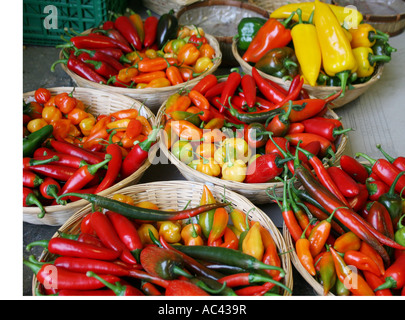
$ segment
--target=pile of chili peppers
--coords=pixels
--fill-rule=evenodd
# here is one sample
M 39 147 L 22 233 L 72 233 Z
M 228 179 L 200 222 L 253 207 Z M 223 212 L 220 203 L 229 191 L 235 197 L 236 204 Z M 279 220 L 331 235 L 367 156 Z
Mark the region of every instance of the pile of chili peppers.
M 324 116 L 328 109 L 327 105 L 340 95 L 340 92 L 324 99 L 311 98 L 302 87 L 303 81 L 299 75 L 295 76 L 287 91 L 272 81 L 261 76 L 256 68 L 252 68 L 252 75 L 242 74 L 237 70 L 232 70 L 225 80 L 219 76 L 207 75 L 188 91 L 174 94 L 168 98 L 165 107 L 165 119 L 164 127 L 165 143 L 174 156 L 194 169 L 207 175 L 233 181 L 249 183 L 264 183 L 271 182 L 283 172 L 283 164 L 287 162 L 293 163 L 293 155 L 298 142 L 301 141 L 301 147 L 326 160 L 335 161 L 335 156 L 338 146 L 339 137 L 352 129 L 343 129 L 342 123 L 337 119 L 330 119 Z M 278 144 L 285 150 L 280 152 L 274 143 Z
M 324 294 L 332 293 L 338 296 L 354 295 L 359 296 L 392 296 L 405 295 L 405 229 L 402 221 L 405 214 L 405 201 L 402 194 L 405 189 L 405 157 L 392 158 L 378 145 L 384 156 L 378 159 L 373 159 L 362 153 L 357 153 L 356 157 L 364 157 L 369 163 L 365 164 L 353 157 L 343 155 L 340 160 L 340 166 L 332 166 L 325 168 L 317 156 L 297 147 L 307 158 L 309 167 L 305 167 L 297 156 L 294 161 L 294 175 L 289 181 L 285 173 L 284 180 L 284 192 L 282 200 L 269 190 L 268 195 L 279 204 L 285 224 L 293 240 L 297 256 L 304 269 L 323 286 Z M 303 188 L 296 189 L 293 183 L 294 179 L 299 182 Z
M 159 130 L 151 126 L 148 119 L 141 115 L 138 110 L 132 108 L 95 116 L 86 111 L 88 106 L 74 96 L 74 92 L 69 93 L 65 92 L 53 95 L 45 88 L 40 88 L 35 91 L 34 99 L 30 102 L 24 102 L 23 111 L 23 206 L 38 206 L 41 210 L 39 217 L 42 218 L 47 211 L 44 207 L 78 200 L 73 197 L 67 197 L 59 200 L 55 199 L 62 194 L 72 191 L 98 193 L 109 188 L 119 181 L 126 178 L 138 170 L 147 159 L 150 148 L 156 141 Z
M 363 15 L 354 8 L 349 9 L 315 0 L 310 2 L 302 2 L 283 5 L 272 12 L 269 19 L 263 24 L 255 23 L 256 28 L 244 28 L 244 24 L 253 24 L 252 21 L 240 20 L 238 39 L 242 41 L 246 38 L 253 38 L 247 47 L 244 42 L 239 47 L 243 60 L 262 71 L 270 75 L 288 80 L 290 80 L 299 72 L 303 75 L 306 83 L 312 86 L 342 86 L 342 97 L 347 87 L 351 88 L 354 84 L 367 82 L 374 74 L 379 64 L 388 63 L 391 59 L 391 54 L 397 50 L 388 44 L 389 36 L 368 24 L 363 22 Z M 254 34 L 250 33 L 255 30 Z
M 74 33 L 64 44 L 56 46 L 63 49 L 64 58 L 55 62 L 51 67 L 52 71 L 58 63 L 63 63 L 74 73 L 90 81 L 107 85 L 126 88 L 158 88 L 178 85 L 186 82 L 204 73 L 213 67 L 216 56 L 215 50 L 208 41 L 202 28 L 179 26 L 177 19 L 172 12 L 162 15 L 159 19 L 151 15 L 143 21 L 138 13 L 132 12 L 126 15 L 117 16 L 114 21 L 106 21 L 98 28 L 92 29 L 88 35 Z
M 29 244 L 27 250 L 35 246 L 43 246 L 50 255 L 45 261 L 39 261 L 32 255 L 23 263 L 32 269 L 38 281 L 36 291 L 38 295 L 72 296 L 99 296 L 103 295 L 144 296 L 171 296 L 175 295 L 198 296 L 216 295 L 243 296 L 280 295 L 284 290 L 291 292 L 289 288 L 282 283 L 285 273 L 281 265 L 279 251 L 269 231 L 256 222 L 249 219 L 247 213 L 231 206 L 226 201 L 218 202 L 207 186 L 204 186 L 199 206 L 191 208 L 185 208 L 179 211 L 162 211 L 153 203 L 146 201 L 135 203 L 130 196 L 118 193 L 110 199 L 90 194 L 77 195 L 91 202 L 94 206 L 94 210 L 83 217 L 80 223 L 80 230 L 76 235 L 60 232 L 58 236 L 48 240 L 37 241 Z

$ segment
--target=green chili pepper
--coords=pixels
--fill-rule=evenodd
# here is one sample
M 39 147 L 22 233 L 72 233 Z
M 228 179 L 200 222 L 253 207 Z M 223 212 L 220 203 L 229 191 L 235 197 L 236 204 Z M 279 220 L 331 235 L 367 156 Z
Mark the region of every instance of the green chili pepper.
M 324 295 L 327 295 L 331 289 L 336 283 L 337 278 L 336 274 L 335 267 L 332 255 L 330 251 L 326 251 L 322 256 L 319 262 L 319 269 L 320 279 L 323 286 L 324 291 Z
M 42 128 L 28 135 L 27 137 L 23 138 L 23 157 L 27 157 L 31 156 L 36 149 L 49 137 L 50 137 L 53 131 L 53 126 L 51 125 L 47 125 Z
M 397 230 L 395 233 L 394 238 L 396 242 L 404 246 L 405 246 L 405 225 L 402 224 L 402 221 L 405 216 L 404 214 L 399 220 L 397 226 Z
M 247 50 L 250 44 L 260 28 L 262 27 L 267 20 L 267 19 L 262 18 L 258 17 L 246 17 L 241 19 L 238 25 L 238 48 L 242 50 Z
M 297 75 L 299 74 L 299 63 L 297 58 L 293 49 L 289 47 L 282 47 L 269 50 L 255 65 L 256 69 L 257 69 L 267 74 L 280 78 L 285 78 L 285 77 L 293 79 Z
M 400 172 L 395 179 L 390 187 L 389 191 L 381 196 L 378 200 L 381 203 L 385 206 L 389 213 L 391 217 L 394 227 L 398 222 L 402 214 L 402 198 L 395 192 L 395 188 L 398 181 L 400 177 L 404 174 L 405 174 L 405 171 Z

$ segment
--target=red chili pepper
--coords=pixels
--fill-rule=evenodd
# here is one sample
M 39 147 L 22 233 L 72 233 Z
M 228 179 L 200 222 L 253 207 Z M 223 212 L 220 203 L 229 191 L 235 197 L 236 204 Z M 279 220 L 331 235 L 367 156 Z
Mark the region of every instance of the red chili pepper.
M 96 272 L 100 274 L 108 274 L 118 276 L 129 276 L 129 271 L 121 266 L 112 262 L 108 261 L 99 260 L 86 258 L 75 258 L 62 256 L 56 258 L 53 264 L 57 267 L 64 268 L 70 271 L 82 273 L 86 273 L 87 271 L 91 271 Z
M 366 168 L 358 161 L 354 158 L 347 155 L 342 155 L 340 159 L 340 165 L 342 169 L 358 182 L 361 183 L 365 183 L 367 178 L 369 177 L 369 175 Z
M 385 183 L 379 179 L 374 179 L 370 177 L 366 179 L 365 184 L 368 192 L 368 196 L 369 200 L 374 201 L 378 201 L 379 197 L 385 194 L 389 192 L 389 186 Z
M 93 29 L 90 35 L 102 35 L 114 40 L 116 40 L 112 42 L 114 43 L 120 48 L 126 52 L 131 52 L 132 50 L 129 43 L 128 42 L 125 38 L 119 31 L 114 28 L 109 28 L 111 29 Z
M 260 92 L 270 101 L 276 104 L 280 103 L 285 100 L 286 95 L 284 94 L 277 88 L 272 85 L 264 78 L 260 75 L 257 69 L 253 67 L 252 70 L 252 76 L 254 79 L 257 87 Z
M 146 294 L 144 295 L 151 296 L 162 296 L 162 294 L 154 284 L 148 282 L 145 282 L 141 283 L 141 290 Z
M 210 104 L 207 98 L 202 94 L 198 91 L 194 90 L 191 90 L 188 95 L 194 105 L 198 107 L 199 109 L 204 110 L 209 110 L 210 106 Z
M 61 186 L 60 185 L 57 181 L 52 178 L 48 177 L 46 177 L 41 185 L 40 184 L 39 190 L 42 196 L 47 199 L 56 199 L 58 196 L 61 190 Z
M 87 165 L 83 166 L 76 170 L 74 174 L 67 180 L 63 187 L 61 191 L 61 195 L 58 198 L 58 202 L 63 194 L 76 191 L 81 189 L 94 179 L 95 175 L 99 169 L 108 163 L 112 159 L 107 159 L 97 164 L 91 165 Z M 61 198 L 65 201 L 66 199 Z
M 232 287 L 246 286 L 259 282 L 267 282 L 280 284 L 271 277 L 266 275 L 252 272 L 246 272 L 244 273 L 239 273 L 225 276 L 218 280 L 221 283 L 226 283 L 226 286 L 229 287 L 234 288 Z
M 97 185 L 90 187 L 84 189 L 78 190 L 75 191 L 76 194 L 85 194 L 87 193 L 94 194 L 97 187 Z M 67 196 L 66 199 L 67 199 L 71 202 L 77 201 L 82 199 L 76 196 Z M 99 177 L 95 177 L 92 182 L 94 181 L 96 182 L 98 178 Z
M 209 246 L 212 246 L 214 242 L 223 236 L 225 232 L 228 223 L 229 217 L 229 215 L 227 211 L 223 208 L 219 208 L 215 210 L 212 228 L 209 234 L 208 243 Z
M 85 258 L 103 260 L 109 261 L 114 260 L 118 258 L 120 253 L 109 248 L 96 246 L 88 243 L 82 242 L 76 240 L 58 237 L 54 237 L 49 240 L 42 240 L 33 242 L 27 245 L 27 250 L 34 246 L 41 246 L 47 249 L 50 253 L 54 254 L 68 257 Z
M 57 152 L 50 150 L 47 154 L 47 155 L 35 157 L 34 160 L 43 161 L 54 159 L 56 160 L 51 161 L 53 164 L 76 168 L 76 169 L 87 164 L 86 161 L 78 157 L 69 155 L 67 154 Z
M 152 16 L 150 11 L 148 10 L 147 9 L 148 17 L 145 19 L 144 24 L 145 36 L 143 44 L 145 48 L 147 48 L 153 45 L 156 41 L 157 27 L 159 19 L 156 17 Z
M 402 171 L 405 171 L 405 157 L 401 156 L 394 158 L 386 153 L 378 143 L 377 147 L 389 162 L 391 163 L 397 168 Z
M 143 246 L 142 242 L 136 229 L 134 225 L 130 221 L 129 219 L 124 216 L 117 213 L 111 211 L 107 211 L 106 215 L 114 227 L 115 230 L 121 240 L 128 249 L 132 254 L 138 260 L 141 249 L 142 250 Z
M 31 189 L 27 187 L 23 187 L 23 206 L 26 207 L 30 206 L 35 205 L 39 208 L 41 212 L 38 214 L 38 218 L 42 218 L 45 214 L 46 213 L 44 208 L 40 201 L 33 191 Z
M 346 133 L 352 130 L 351 128 L 343 129 L 335 124 L 329 121 L 326 118 L 316 117 L 314 118 L 307 119 L 301 122 L 305 126 L 305 130 L 304 132 L 317 134 L 331 141 L 335 141 L 338 136 Z
M 59 165 L 49 164 L 45 164 L 43 165 L 39 165 L 31 166 L 30 169 L 31 170 L 35 172 L 39 173 L 44 176 L 53 178 L 59 181 L 66 181 L 75 173 L 77 169 L 70 167 Z
M 293 145 L 296 146 L 301 140 L 301 147 L 304 148 L 310 143 L 314 141 L 318 141 L 320 143 L 320 147 L 319 156 L 324 157 L 331 154 L 332 160 L 335 159 L 336 145 L 332 142 L 319 135 L 310 133 L 302 133 L 294 133 L 283 136 Z
M 219 82 L 215 85 L 209 89 L 208 89 L 206 93 L 204 94 L 207 99 L 212 99 L 212 98 L 220 96 L 223 90 L 226 85 L 226 81 L 222 81 L 224 82 Z
M 122 153 L 121 149 L 118 145 L 114 144 L 109 144 L 106 149 L 106 153 L 111 156 L 110 162 L 109 160 L 108 165 L 107 171 L 103 179 L 98 186 L 95 191 L 96 194 L 112 186 L 117 179 L 121 169 L 122 161 Z
M 102 76 L 106 78 L 109 78 L 113 76 L 118 74 L 118 71 L 110 65 L 107 63 L 103 61 L 89 60 L 85 60 L 84 63 L 88 64 L 93 66 L 95 71 Z
M 394 239 L 394 226 L 392 222 L 391 216 L 386 208 L 381 202 L 375 201 L 371 206 L 368 213 L 366 220 L 371 226 L 379 232 L 392 239 Z
M 51 145 L 56 151 L 78 157 L 84 160 L 89 164 L 96 164 L 104 160 L 104 159 L 97 154 L 93 152 L 86 150 L 75 145 L 67 142 L 52 140 Z
M 210 74 L 204 77 L 199 81 L 197 83 L 192 89 L 204 95 L 208 92 L 207 91 L 214 87 L 218 82 L 218 78 L 214 75 L 212 74 Z
M 373 290 L 374 290 L 376 296 L 393 296 L 392 292 L 388 289 L 376 290 L 377 288 L 383 284 L 384 284 L 384 278 L 383 276 L 379 276 L 369 271 L 365 270 L 363 272 L 365 279 L 371 288 Z
M 122 50 L 114 48 L 102 48 L 100 49 L 95 49 L 99 52 L 103 53 L 112 57 L 122 63 L 125 63 L 130 64 L 131 62 L 129 59 L 128 60 Z
M 246 102 L 248 106 L 248 107 L 253 108 L 256 102 L 256 98 L 257 90 L 255 79 L 250 75 L 246 74 L 242 76 L 241 83 L 241 87 L 243 92 L 245 96 Z
M 119 253 L 120 259 L 125 262 L 132 264 L 137 264 L 136 260 L 129 250 L 121 240 L 118 235 L 113 225 L 110 221 L 106 215 L 98 211 L 92 213 L 90 218 L 92 227 L 95 231 L 98 237 L 106 247 L 111 249 Z
M 348 202 L 353 211 L 358 212 L 360 212 L 364 208 L 367 203 L 368 199 L 368 192 L 366 186 L 363 184 L 358 184 L 360 190 L 358 195 L 347 199 Z
M 269 131 L 273 132 L 273 136 L 276 137 L 281 137 L 285 136 L 289 129 L 291 123 L 290 122 L 289 118 L 292 108 L 292 101 L 290 101 L 290 103 L 288 111 L 282 113 L 275 116 L 269 123 L 266 128 L 267 131 Z
M 105 285 L 98 280 L 86 276 L 86 274 L 75 272 L 69 271 L 63 268 L 57 267 L 51 264 L 43 264 L 41 265 L 33 263 L 29 261 L 24 261 L 24 264 L 31 268 L 36 275 L 38 282 L 45 286 L 60 289 L 58 290 L 63 290 L 67 289 L 72 290 L 94 290 L 99 289 L 104 287 Z M 116 276 L 108 275 L 103 275 L 102 277 L 105 281 L 109 282 L 114 283 L 120 280 L 120 278 Z
M 209 296 L 209 294 L 205 291 L 196 285 L 188 281 L 184 280 L 172 280 L 170 284 L 167 288 L 165 292 L 166 297 L 167 296 Z
M 130 19 L 126 16 L 120 16 L 115 20 L 114 25 L 115 29 L 117 29 L 132 46 L 137 50 L 141 50 L 142 48 L 142 42 L 136 30 L 136 29 Z
M 356 157 L 360 156 L 364 158 L 369 161 L 372 166 L 372 171 L 383 181 L 388 185 L 391 186 L 395 180 L 397 176 L 401 173 L 402 170 L 400 170 L 387 160 L 385 159 L 380 159 L 376 160 L 363 153 L 356 153 Z M 395 192 L 401 193 L 405 186 L 405 176 L 401 176 L 398 180 L 395 186 Z
M 335 166 L 332 166 L 326 169 L 328 173 L 336 184 L 344 197 L 353 197 L 359 194 L 360 192 L 360 188 L 356 181 L 353 178 L 340 168 Z
M 373 273 L 377 275 L 381 275 L 380 269 L 379 268 L 377 264 L 369 257 L 363 253 L 359 251 L 350 250 L 344 253 L 344 260 L 347 265 L 350 265 L 355 267 L 360 270 L 364 271 L 365 270 Z
M 80 49 L 75 52 L 75 56 L 76 55 L 83 53 L 87 53 L 90 60 L 101 61 L 106 63 L 113 67 L 114 69 L 118 71 L 124 68 L 124 67 L 121 62 L 114 57 L 103 52 L 99 50 L 94 50 Z M 123 56 L 124 55 L 120 56 L 123 57 Z
M 62 289 L 64 290 L 60 290 L 54 295 L 61 296 L 110 296 L 116 296 L 116 294 L 111 290 L 102 289 L 96 290 L 80 290 Z
M 272 110 L 276 108 L 276 105 L 268 100 L 256 95 L 256 106 L 264 110 L 264 109 L 268 110 Z M 238 93 L 243 97 L 244 96 L 242 93 Z
M 221 93 L 220 99 L 219 101 L 221 105 L 221 108 L 219 109 L 220 113 L 223 113 L 225 108 L 223 106 L 227 105 L 228 103 L 228 99 L 233 96 L 236 90 L 240 84 L 242 78 L 239 72 L 231 72 L 226 81 L 225 80 L 225 85 Z
M 23 169 L 23 186 L 26 187 L 32 188 L 37 187 L 43 183 L 43 179 L 37 175 L 33 172 L 28 169 Z
M 86 272 L 86 277 L 92 278 L 98 281 L 102 284 L 107 287 L 114 292 L 116 296 L 144 296 L 144 294 L 138 289 L 128 284 L 123 285 L 118 281 L 113 284 L 107 281 L 102 277 L 91 271 Z
M 376 288 L 375 291 L 380 290 L 393 288 L 391 289 L 402 289 L 405 285 L 405 255 L 401 255 L 396 259 L 386 271 L 384 275 L 385 282 L 381 285 Z
M 59 160 L 59 157 L 55 156 L 57 155 L 46 157 L 36 157 L 34 152 L 34 158 L 26 157 L 23 158 L 23 169 L 28 169 L 32 166 L 36 165 L 40 165 L 50 163 L 52 162 L 53 163 Z
M 160 129 L 154 128 L 152 132 L 149 134 L 147 139 L 135 145 L 128 154 L 123 161 L 121 168 L 121 175 L 123 179 L 124 179 L 132 174 L 141 167 L 141 166 L 147 158 L 149 153 L 148 153 L 153 143 L 155 142 Z
M 100 35 L 96 35 L 92 34 L 94 35 L 77 36 L 70 38 L 70 41 L 73 46 L 78 49 L 89 49 L 110 48 L 117 48 L 117 44 L 111 39 L 105 36 Z

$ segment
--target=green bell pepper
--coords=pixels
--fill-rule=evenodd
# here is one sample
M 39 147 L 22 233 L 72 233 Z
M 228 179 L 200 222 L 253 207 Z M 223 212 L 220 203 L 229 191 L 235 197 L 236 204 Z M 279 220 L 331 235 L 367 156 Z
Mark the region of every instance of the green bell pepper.
M 238 25 L 238 34 L 237 36 L 239 40 L 238 43 L 238 48 L 242 50 L 247 50 L 251 42 L 258 31 L 264 24 L 264 23 L 268 20 L 263 18 L 257 17 L 244 17 L 246 18 L 242 18 Z

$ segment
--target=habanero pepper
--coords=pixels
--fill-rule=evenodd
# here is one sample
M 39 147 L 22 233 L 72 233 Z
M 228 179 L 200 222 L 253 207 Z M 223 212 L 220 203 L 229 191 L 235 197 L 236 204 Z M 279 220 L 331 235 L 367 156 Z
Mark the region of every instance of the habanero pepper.
M 158 128 L 154 128 L 151 134 L 147 138 L 147 139 L 135 145 L 134 146 L 125 158 L 122 163 L 121 170 L 121 174 L 122 178 L 126 178 L 135 172 L 140 168 L 147 158 L 152 145 L 155 143 L 160 129 Z

